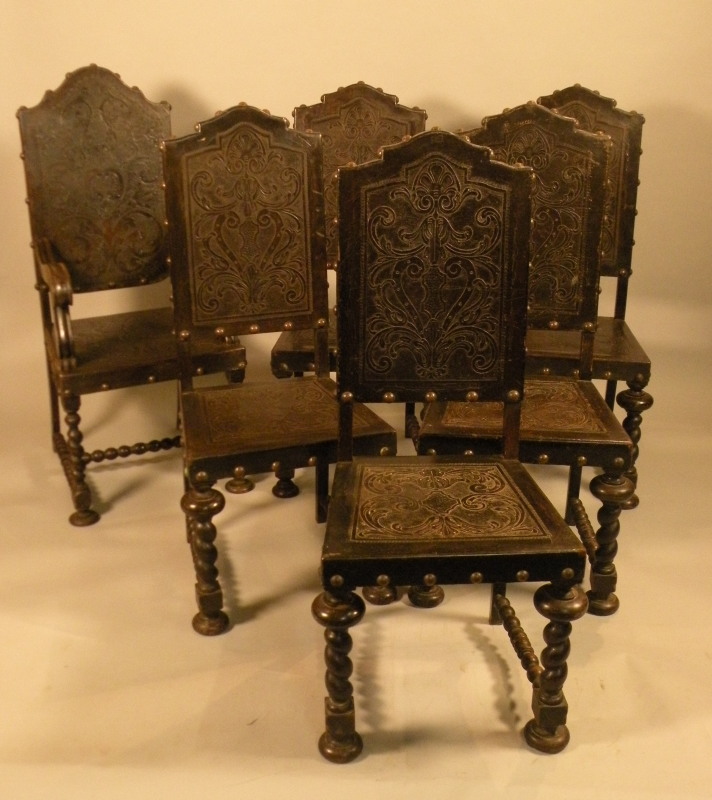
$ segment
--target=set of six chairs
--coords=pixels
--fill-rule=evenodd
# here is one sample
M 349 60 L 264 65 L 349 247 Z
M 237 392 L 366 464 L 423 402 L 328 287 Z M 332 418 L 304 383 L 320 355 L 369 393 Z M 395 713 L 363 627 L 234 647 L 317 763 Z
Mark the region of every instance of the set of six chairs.
M 635 506 L 641 415 L 651 405 L 649 360 L 625 321 L 643 117 L 577 85 L 486 119 L 478 129 L 456 133 L 426 128 L 426 113 L 364 83 L 353 84 L 294 111 L 294 124 L 242 103 L 197 126 L 194 134 L 172 139 L 168 104 L 151 102 L 106 69 L 93 65 L 77 70 L 35 107 L 18 111 L 51 398 L 52 441 L 71 488 L 74 526 L 98 521 L 86 475 L 88 464 L 181 446 L 184 478 L 181 502 L 196 575 L 195 631 L 209 636 L 226 630 L 214 519 L 226 502 L 217 481 L 233 494 L 251 490 L 250 475 L 273 471 L 278 498 L 296 495 L 295 470 L 316 468 L 316 521 L 326 523 L 321 569 L 322 588 L 311 609 L 326 635 L 326 727 L 319 749 L 330 761 L 350 761 L 362 751 L 354 714 L 350 631 L 369 603 L 390 604 L 406 593 L 413 606 L 437 607 L 448 584 L 490 584 L 490 622 L 503 625 L 532 685 L 533 716 L 524 731 L 530 747 L 556 753 L 569 741 L 564 693 L 571 624 L 585 613 L 612 614 L 617 608 L 615 559 L 621 512 Z M 180 432 L 171 437 L 101 450 L 85 450 L 80 424 L 82 394 L 166 380 L 178 380 Z M 72 320 L 71 300 L 75 293 L 155 283 L 170 278 L 172 307 Z M 540 582 L 533 603 L 546 620 L 542 655 L 538 657 L 507 597 L 507 583 Z M 569 470 L 566 508 L 556 510 L 522 463 L 565 465 Z M 255 333 L 278 333 L 271 356 L 274 380 L 250 380 L 246 351 Z M 379 403 L 401 404 L 414 455 L 396 455 L 398 433 L 375 412 Z M 599 468 L 590 488 L 601 504 L 595 531 L 578 496 L 584 466 Z M 614 317 L 598 313 L 601 277 L 617 281 Z M 336 309 L 330 309 L 328 272 L 336 274 Z M 628 384 L 616 397 L 626 416 L 621 425 L 614 412 L 618 380 Z M 608 382 L 603 397 L 592 380 Z M 581 589 L 588 566 L 589 591 Z

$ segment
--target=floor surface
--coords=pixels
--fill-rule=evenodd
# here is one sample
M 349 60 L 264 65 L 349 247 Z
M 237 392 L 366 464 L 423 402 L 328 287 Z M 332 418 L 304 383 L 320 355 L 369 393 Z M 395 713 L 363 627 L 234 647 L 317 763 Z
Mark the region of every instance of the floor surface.
M 69 526 L 70 498 L 56 457 L 51 453 L 44 370 L 37 339 L 3 355 L 4 386 L 2 395 L 3 557 L 0 563 L 2 655 L 0 662 L 0 781 L 2 797 L 17 800 L 184 798 L 390 798 L 576 798 L 582 800 L 709 798 L 712 792 L 712 643 L 708 613 L 712 583 L 705 570 L 712 560 L 707 456 L 712 442 L 708 392 L 698 375 L 710 362 L 709 350 L 682 349 L 641 313 L 649 335 L 655 405 L 645 416 L 640 461 L 639 508 L 623 515 L 618 559 L 620 610 L 613 618 L 586 617 L 574 629 L 567 687 L 571 743 L 561 755 L 543 756 L 524 745 L 520 730 L 530 715 L 528 685 L 502 629 L 487 626 L 487 587 L 450 589 L 442 606 L 429 612 L 399 604 L 370 610 L 354 632 L 355 694 L 365 753 L 349 766 L 324 763 L 315 746 L 323 725 L 323 633 L 310 617 L 323 528 L 313 521 L 313 475 L 300 472 L 301 496 L 284 501 L 271 496 L 272 476 L 261 476 L 251 495 L 229 497 L 218 518 L 221 578 L 234 625 L 225 635 L 207 640 L 192 632 L 193 573 L 180 510 L 181 460 L 178 453 L 91 468 L 91 482 L 100 499 L 101 522 L 85 530 Z M 91 397 L 82 406 L 87 448 L 172 434 L 175 387 L 163 385 Z M 518 587 L 516 608 L 539 648 L 541 622 L 530 604 L 531 587 Z M 541 467 L 535 471 L 555 497 L 564 490 L 565 476 L 559 468 Z M 271 342 L 262 337 L 249 350 L 251 376 L 259 376 Z M 594 516 L 598 502 L 585 490 L 585 505 Z

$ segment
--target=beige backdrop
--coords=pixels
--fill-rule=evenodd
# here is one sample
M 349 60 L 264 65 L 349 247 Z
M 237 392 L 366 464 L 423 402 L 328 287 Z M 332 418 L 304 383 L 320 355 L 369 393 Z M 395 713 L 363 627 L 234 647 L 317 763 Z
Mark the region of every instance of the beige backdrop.
M 4 0 L 0 5 L 0 513 L 0 795 L 17 800 L 252 798 L 453 798 L 496 797 L 675 800 L 710 797 L 712 689 L 709 679 L 712 536 L 709 496 L 712 245 L 712 61 L 710 0 L 437 0 L 219 0 Z M 516 733 L 529 714 L 526 683 L 501 633 L 485 626 L 486 597 L 472 625 L 468 593 L 453 591 L 441 609 L 424 616 L 400 606 L 372 611 L 356 632 L 357 699 L 368 755 L 345 769 L 321 763 L 315 744 L 323 725 L 321 637 L 307 610 L 314 595 L 321 530 L 313 521 L 312 477 L 303 470 L 299 499 L 275 502 L 266 476 L 249 496 L 230 499 L 218 522 L 227 606 L 243 624 L 209 642 L 191 631 L 193 575 L 180 510 L 180 455 L 166 455 L 142 464 L 100 465 L 91 478 L 105 512 L 99 525 L 81 531 L 66 524 L 71 502 L 57 459 L 50 450 L 48 406 L 15 112 L 60 84 L 65 73 L 92 62 L 111 68 L 153 100 L 170 101 L 176 134 L 242 100 L 290 118 L 293 107 L 360 79 L 427 110 L 431 127 L 471 127 L 488 115 L 578 82 L 646 115 L 630 301 L 630 322 L 652 359 L 654 407 L 646 414 L 639 462 L 641 507 L 623 516 L 619 558 L 621 611 L 609 620 L 586 618 L 575 635 L 567 693 L 571 708 L 572 745 L 558 757 L 540 757 L 524 748 Z M 175 388 L 164 384 L 87 399 L 85 432 L 98 446 L 169 434 L 175 419 Z M 250 347 L 249 375 L 259 374 L 269 342 Z M 133 293 L 98 299 L 110 307 L 137 302 Z M 590 512 L 597 504 L 583 491 Z

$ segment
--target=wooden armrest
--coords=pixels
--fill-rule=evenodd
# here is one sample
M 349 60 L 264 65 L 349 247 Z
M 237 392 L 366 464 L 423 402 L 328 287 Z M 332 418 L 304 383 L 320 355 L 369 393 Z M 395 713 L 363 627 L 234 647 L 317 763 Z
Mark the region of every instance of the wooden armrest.
M 70 275 L 66 266 L 63 262 L 56 260 L 50 243 L 44 239 L 36 243 L 35 252 L 37 261 L 39 278 L 44 284 L 37 287 L 47 292 L 50 299 L 50 308 L 52 331 L 52 338 L 64 369 L 72 369 L 76 364 L 76 356 L 71 327 L 70 307 L 73 300 L 73 294 Z
M 40 240 L 36 245 L 35 251 L 38 260 L 39 274 L 52 298 L 54 306 L 67 306 L 72 303 L 73 295 L 70 276 L 65 264 L 55 259 L 50 243 L 45 240 Z

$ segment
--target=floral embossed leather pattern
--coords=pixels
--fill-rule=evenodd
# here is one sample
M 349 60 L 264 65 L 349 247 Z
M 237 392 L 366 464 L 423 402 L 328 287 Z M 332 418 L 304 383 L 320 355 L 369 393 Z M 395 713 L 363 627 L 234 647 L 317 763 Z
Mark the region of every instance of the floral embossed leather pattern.
M 507 278 L 502 266 L 507 245 L 502 235 L 507 196 L 500 188 L 469 180 L 465 166 L 457 167 L 436 156 L 426 155 L 402 174 L 400 181 L 369 187 L 363 206 L 362 224 L 368 231 L 366 307 L 364 318 L 364 352 L 361 359 L 364 381 L 376 381 L 389 371 L 411 377 L 414 382 L 430 379 L 458 381 L 474 372 L 487 379 L 501 379 L 504 328 L 501 322 L 500 283 Z M 450 310 L 444 318 L 441 312 L 444 305 Z
M 523 496 L 502 465 L 474 463 L 457 467 L 421 466 L 391 466 L 363 465 L 358 467 L 358 500 L 355 504 L 358 515 L 353 521 L 351 537 L 356 540 L 478 539 L 495 537 L 536 538 L 549 538 L 549 534 L 536 513 Z
M 248 123 L 243 123 L 215 148 L 189 155 L 186 159 L 187 194 L 190 199 L 190 244 L 195 270 L 191 273 L 195 323 L 219 322 L 236 314 L 263 319 L 309 311 L 312 307 L 312 298 L 304 267 L 311 259 L 306 231 L 311 223 L 303 189 L 304 153 L 299 149 L 272 141 L 269 134 Z
M 549 381 L 532 379 L 525 382 L 525 397 L 522 404 L 521 427 L 522 436 L 526 436 L 527 432 L 534 432 L 543 430 L 579 433 L 604 433 L 606 429 L 591 409 L 577 382 L 563 380 Z M 464 428 L 491 428 L 494 432 L 502 427 L 502 404 L 486 403 L 458 403 L 452 402 L 447 404 L 442 420 L 443 427 Z

